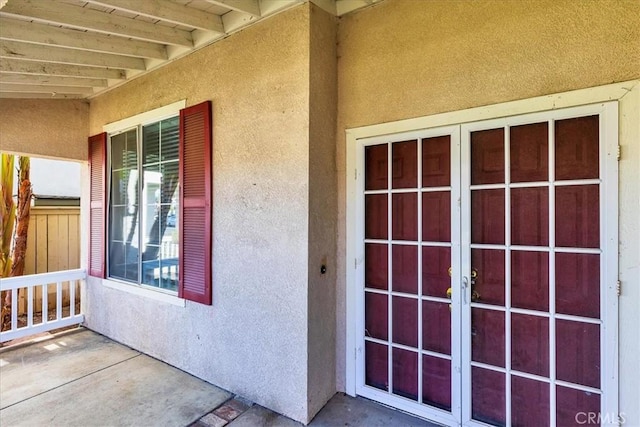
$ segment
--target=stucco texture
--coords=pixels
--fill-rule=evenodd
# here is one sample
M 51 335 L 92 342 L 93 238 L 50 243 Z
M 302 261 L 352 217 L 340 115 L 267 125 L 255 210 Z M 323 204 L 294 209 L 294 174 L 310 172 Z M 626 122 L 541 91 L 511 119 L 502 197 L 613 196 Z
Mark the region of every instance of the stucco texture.
M 509 1 L 479 0 L 434 1 L 388 0 L 341 18 L 338 32 L 338 108 L 337 149 L 339 223 L 338 227 L 337 322 L 337 386 L 341 391 L 345 386 L 345 281 L 346 261 L 346 179 L 354 173 L 346 171 L 345 130 L 356 127 L 436 114 L 636 79 L 640 76 L 640 1 L 586 1 L 557 0 Z M 622 378 L 632 374 L 633 365 L 628 362 L 621 368 L 621 407 L 628 409 L 632 420 L 640 424 L 636 393 L 631 382 Z M 637 209 L 638 191 L 621 198 L 621 229 L 633 230 L 637 241 L 638 221 L 627 214 L 631 206 Z M 637 144 L 629 149 L 623 148 L 631 157 L 623 160 L 638 167 L 637 140 L 626 139 L 624 144 Z M 637 269 L 637 246 L 620 258 L 627 268 Z M 621 175 L 628 181 L 621 186 L 637 187 L 637 174 L 621 164 Z M 624 302 L 621 311 L 626 313 L 628 325 L 638 320 L 629 303 Z M 638 300 L 638 278 L 630 282 L 627 298 Z M 632 340 L 632 330 L 621 327 L 621 334 L 627 341 Z
M 309 252 L 308 342 L 309 348 L 308 372 L 309 418 L 316 414 L 336 391 L 335 373 L 336 291 L 336 257 L 337 198 L 334 191 L 337 180 L 335 164 L 335 138 L 337 91 L 336 18 L 311 3 L 310 26 L 310 55 L 309 72 L 310 76 L 309 133 Z M 326 272 L 320 271 L 324 264 Z
M 101 132 L 103 125 L 186 98 L 187 107 L 209 99 L 213 104 L 213 180 L 214 186 L 213 307 L 187 302 L 185 307 L 177 307 L 102 286 L 94 279 L 89 279 L 86 318 L 88 327 L 169 363 L 208 381 L 302 422 L 307 422 L 309 415 L 307 396 L 308 261 L 309 123 L 309 5 L 302 5 L 268 19 L 156 71 L 92 100 L 90 115 L 91 134 Z
M 82 100 L 7 99 L 0 99 L 0 150 L 20 154 L 43 157 L 72 160 L 87 160 L 87 142 L 89 127 L 89 104 Z

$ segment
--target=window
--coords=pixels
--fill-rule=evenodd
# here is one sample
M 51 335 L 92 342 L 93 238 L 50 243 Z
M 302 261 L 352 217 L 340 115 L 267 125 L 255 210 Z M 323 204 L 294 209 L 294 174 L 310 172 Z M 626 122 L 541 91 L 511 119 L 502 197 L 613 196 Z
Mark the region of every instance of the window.
M 160 116 L 158 111 L 151 112 L 104 127 L 111 132 L 89 137 L 89 154 L 91 183 L 89 272 L 91 276 L 122 280 L 139 285 L 178 293 L 179 297 L 211 305 L 211 220 L 211 161 L 212 155 L 211 102 L 179 110 L 179 115 L 166 115 L 167 107 L 161 109 L 163 118 L 155 121 L 149 117 Z M 178 111 L 173 104 L 174 114 Z
M 179 141 L 179 121 L 178 116 L 110 135 L 108 149 L 108 168 L 110 172 L 110 189 L 108 219 L 108 240 L 107 276 L 177 292 L 179 267 L 178 263 L 179 245 L 178 225 Z

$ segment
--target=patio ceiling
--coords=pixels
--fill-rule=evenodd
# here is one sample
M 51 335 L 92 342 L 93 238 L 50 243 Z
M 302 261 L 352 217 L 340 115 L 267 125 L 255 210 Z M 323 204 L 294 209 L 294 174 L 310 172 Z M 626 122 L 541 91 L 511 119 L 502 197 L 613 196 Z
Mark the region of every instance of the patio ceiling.
M 90 98 L 227 36 L 264 18 L 309 0 L 0 0 L 0 98 Z M 380 0 L 310 0 L 320 7 L 338 16 L 369 5 Z

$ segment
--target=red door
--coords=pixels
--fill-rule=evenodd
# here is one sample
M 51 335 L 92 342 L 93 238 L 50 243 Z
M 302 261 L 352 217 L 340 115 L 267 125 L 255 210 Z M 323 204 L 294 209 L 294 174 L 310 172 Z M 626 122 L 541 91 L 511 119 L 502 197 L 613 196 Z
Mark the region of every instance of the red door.
M 615 142 L 607 140 L 604 128 L 616 119 L 603 105 L 482 122 L 363 141 L 361 165 L 364 170 L 361 191 L 363 226 L 361 231 L 363 256 L 359 358 L 357 393 L 446 425 L 579 425 L 579 415 L 615 409 L 617 398 L 615 368 L 605 372 L 603 366 L 615 366 L 615 302 L 604 280 L 615 275 L 616 225 L 604 207 L 617 198 L 604 190 L 616 188 L 617 161 L 610 155 Z
M 601 186 L 600 155 L 600 116 L 596 114 L 581 117 L 531 122 L 523 120 L 463 127 L 463 149 L 468 149 L 470 160 L 468 195 L 471 241 L 463 243 L 465 256 L 470 260 L 471 311 L 468 339 L 471 360 L 467 364 L 466 378 L 470 384 L 470 419 L 494 425 L 575 425 L 578 413 L 599 413 L 601 406 L 601 282 L 600 275 L 602 251 L 600 227 Z
M 364 186 L 364 343 L 364 366 L 363 378 L 364 394 L 402 408 L 406 405 L 426 409 L 432 418 L 447 422 L 455 421 L 459 408 L 453 408 L 452 377 L 452 331 L 451 300 L 447 293 L 451 283 L 452 235 L 451 218 L 452 190 L 451 167 L 452 135 L 434 132 L 414 139 L 392 141 L 366 146 L 364 150 L 365 175 Z M 455 342 L 453 346 L 459 354 L 459 346 Z

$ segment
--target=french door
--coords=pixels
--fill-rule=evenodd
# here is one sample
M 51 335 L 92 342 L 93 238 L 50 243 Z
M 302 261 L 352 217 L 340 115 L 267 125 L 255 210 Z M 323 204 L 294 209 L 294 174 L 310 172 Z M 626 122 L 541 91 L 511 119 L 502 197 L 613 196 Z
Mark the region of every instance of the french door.
M 602 420 L 617 411 L 617 295 L 617 107 L 612 103 L 513 117 L 359 140 L 358 206 L 357 243 L 364 262 L 357 266 L 358 312 L 358 333 L 356 393 L 446 425 L 575 426 L 588 414 L 599 414 Z

